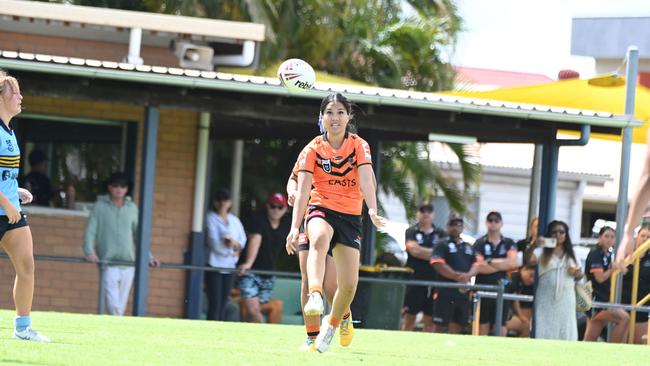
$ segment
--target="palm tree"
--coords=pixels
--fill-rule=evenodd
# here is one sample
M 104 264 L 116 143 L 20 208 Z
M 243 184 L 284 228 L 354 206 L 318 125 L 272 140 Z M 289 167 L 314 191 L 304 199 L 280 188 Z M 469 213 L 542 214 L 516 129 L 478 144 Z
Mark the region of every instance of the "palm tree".
M 381 172 L 379 182 L 379 187 L 382 193 L 395 195 L 404 205 L 409 219 L 413 218 L 416 206 L 420 201 L 433 198 L 441 193 L 447 200 L 452 211 L 462 214 L 467 213 L 467 203 L 471 198 L 470 189 L 476 185 L 480 177 L 480 166 L 475 163 L 475 156 L 472 150 L 466 146 L 459 144 L 447 144 L 459 160 L 459 166 L 463 176 L 462 186 L 460 186 L 445 174 L 441 166 L 430 160 L 429 144 L 421 142 L 386 142 L 382 144 L 381 159 Z

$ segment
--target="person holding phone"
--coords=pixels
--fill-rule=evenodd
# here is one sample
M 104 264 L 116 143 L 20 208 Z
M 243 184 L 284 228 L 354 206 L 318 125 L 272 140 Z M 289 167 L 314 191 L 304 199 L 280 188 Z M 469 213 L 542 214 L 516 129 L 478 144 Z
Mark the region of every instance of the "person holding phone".
M 530 258 L 532 264 L 538 264 L 538 276 L 536 292 L 534 297 L 535 305 L 534 315 L 536 319 L 535 338 L 550 339 L 578 340 L 576 313 L 575 281 L 584 277 L 574 253 L 567 223 L 555 220 L 549 224 L 545 233 L 545 239 L 539 241 L 539 247 L 534 250 Z M 555 239 L 555 247 L 550 247 L 554 241 L 547 238 Z

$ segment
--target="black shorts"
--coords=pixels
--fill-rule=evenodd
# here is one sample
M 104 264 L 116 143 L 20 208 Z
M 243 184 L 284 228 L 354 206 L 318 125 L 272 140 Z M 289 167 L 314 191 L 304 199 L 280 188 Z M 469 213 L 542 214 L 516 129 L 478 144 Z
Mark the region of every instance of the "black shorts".
M 643 312 L 637 311 L 636 313 L 635 320 L 636 324 L 642 323 L 646 323 L 650 320 L 650 316 L 648 312 Z
M 650 313 L 637 311 L 635 318 L 636 323 L 645 323 L 649 321 Z M 628 290 L 624 290 L 621 303 L 626 304 L 630 304 L 631 300 L 631 294 Z M 639 301 L 645 296 L 645 292 L 640 292 L 638 296 Z M 592 308 L 592 311 L 587 312 L 588 316 L 594 316 Z M 610 302 L 608 300 L 603 302 Z M 630 313 L 632 312 L 627 312 Z
M 308 210 L 307 223 L 314 218 L 321 218 L 327 222 L 332 227 L 334 234 L 330 243 L 330 250 L 337 244 L 340 244 L 360 250 L 362 235 L 361 215 L 352 215 L 340 213 L 329 209 L 317 206 L 310 206 Z
M 471 301 L 468 293 L 462 293 L 457 289 L 440 289 L 436 291 L 434 303 L 433 320 L 434 323 L 442 325 L 447 325 L 451 322 L 456 323 L 462 326 L 469 324 L 471 308 Z
M 481 298 L 480 317 L 480 324 L 496 324 L 496 299 Z M 506 325 L 510 305 L 508 301 L 503 301 L 502 321 L 502 325 Z
M 421 286 L 407 286 L 403 307 L 405 312 L 411 315 L 415 315 L 421 312 L 425 315 L 429 316 L 433 316 L 433 292 L 431 287 Z
M 8 231 L 22 227 L 28 226 L 27 217 L 26 213 L 21 212 L 21 218 L 18 222 L 13 224 L 9 224 L 7 215 L 0 215 L 0 239 L 4 238 L 4 234 Z

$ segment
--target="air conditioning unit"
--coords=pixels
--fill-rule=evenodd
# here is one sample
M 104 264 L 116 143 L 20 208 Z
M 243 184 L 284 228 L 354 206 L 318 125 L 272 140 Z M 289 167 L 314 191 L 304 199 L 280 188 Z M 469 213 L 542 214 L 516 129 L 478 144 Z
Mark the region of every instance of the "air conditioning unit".
M 213 63 L 214 51 L 212 47 L 193 44 L 188 42 L 175 42 L 174 45 L 175 53 L 179 60 L 179 66 L 183 68 L 188 68 L 212 71 L 214 67 Z

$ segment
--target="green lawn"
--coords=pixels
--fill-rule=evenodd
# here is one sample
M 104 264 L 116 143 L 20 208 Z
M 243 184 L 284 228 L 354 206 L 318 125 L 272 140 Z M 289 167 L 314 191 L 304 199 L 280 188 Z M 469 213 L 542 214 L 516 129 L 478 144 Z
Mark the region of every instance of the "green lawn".
M 358 330 L 352 346 L 346 349 L 334 344 L 328 354 L 296 351 L 304 336 L 304 328 L 299 326 L 245 324 L 150 318 L 116 317 L 59 313 L 34 313 L 35 327 L 53 339 L 52 344 L 40 344 L 10 339 L 13 313 L 5 310 L 0 312 L 0 365 L 280 365 L 302 366 L 363 364 L 372 365 L 545 365 L 608 365 L 650 365 L 650 346 L 611 345 L 602 343 L 581 343 L 486 337 L 479 337 L 367 330 Z

